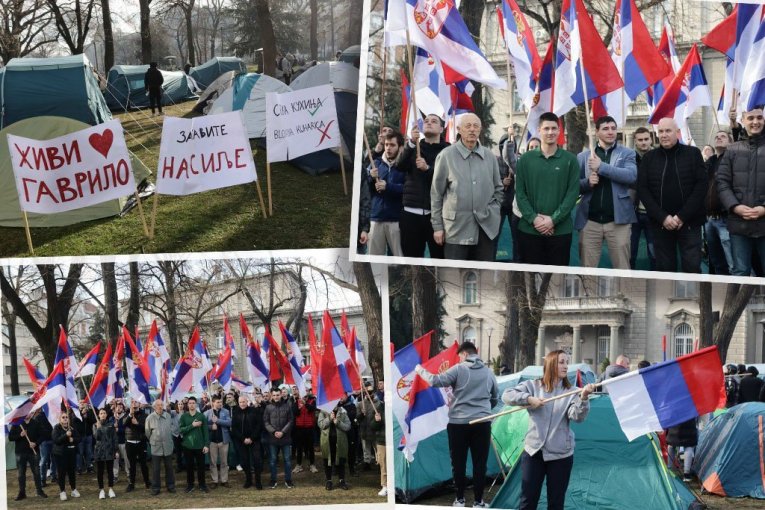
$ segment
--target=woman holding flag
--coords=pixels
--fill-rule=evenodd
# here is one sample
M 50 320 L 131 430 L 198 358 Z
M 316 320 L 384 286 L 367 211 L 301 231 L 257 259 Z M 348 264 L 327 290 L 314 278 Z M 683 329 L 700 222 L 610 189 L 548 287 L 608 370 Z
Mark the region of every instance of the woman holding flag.
M 114 475 L 113 470 L 115 458 L 118 458 L 118 452 L 116 431 L 110 420 L 106 408 L 101 408 L 98 413 L 98 422 L 93 426 L 94 450 L 94 458 L 96 465 L 97 478 L 99 487 L 99 499 L 105 499 L 104 482 L 103 478 L 104 470 L 106 470 L 108 479 L 108 496 L 115 499 L 116 495 L 113 489 L 114 483 Z
M 583 422 L 589 411 L 588 397 L 594 390 L 594 385 L 589 384 L 583 388 L 581 392 L 546 403 L 543 400 L 565 393 L 571 386 L 567 378 L 568 366 L 568 356 L 563 350 L 556 350 L 547 354 L 544 359 L 543 376 L 541 380 L 528 380 L 512 389 L 506 389 L 502 398 L 507 405 L 527 406 L 529 418 L 529 428 L 526 435 L 524 451 L 521 456 L 522 480 L 520 510 L 536 510 L 545 478 L 547 476 L 547 489 L 548 509 L 564 509 L 565 495 L 573 465 L 574 435 L 569 426 L 570 421 Z

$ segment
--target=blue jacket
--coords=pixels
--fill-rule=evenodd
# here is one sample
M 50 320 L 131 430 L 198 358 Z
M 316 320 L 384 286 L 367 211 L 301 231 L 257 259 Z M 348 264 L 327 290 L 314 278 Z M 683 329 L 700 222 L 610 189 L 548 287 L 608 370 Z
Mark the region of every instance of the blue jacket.
M 380 158 L 375 161 L 375 165 L 378 171 L 378 178 L 386 182 L 386 189 L 382 192 L 378 192 L 375 188 L 375 181 L 369 174 L 371 167 L 367 169 L 366 175 L 371 196 L 371 212 L 370 217 L 371 221 L 379 221 L 398 222 L 402 206 L 402 200 L 403 190 L 406 174 L 389 165 Z
M 637 176 L 636 153 L 631 149 L 617 144 L 614 148 L 609 163 L 602 162 L 598 172 L 611 180 L 614 204 L 614 223 L 619 224 L 630 224 L 635 222 L 636 218 L 633 201 L 630 194 L 630 186 L 636 182 Z M 577 157 L 580 168 L 580 190 L 582 194 L 576 212 L 574 228 L 578 230 L 583 229 L 587 222 L 590 202 L 592 195 L 592 189 L 589 184 L 589 170 L 587 166 L 587 161 L 590 154 L 590 150 L 584 150 Z
M 230 444 L 230 429 L 232 422 L 230 413 L 224 406 L 220 411 L 217 424 L 222 433 L 223 443 Z M 204 412 L 205 418 L 207 419 L 207 423 L 209 435 L 211 437 L 213 431 L 212 426 L 213 409 L 210 409 Z

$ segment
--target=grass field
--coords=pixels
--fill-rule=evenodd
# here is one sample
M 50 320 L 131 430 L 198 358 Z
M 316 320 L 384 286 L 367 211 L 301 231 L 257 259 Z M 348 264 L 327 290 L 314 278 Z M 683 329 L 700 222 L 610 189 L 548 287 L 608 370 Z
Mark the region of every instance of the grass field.
M 48 256 L 221 251 L 268 249 L 289 249 L 347 247 L 350 221 L 352 170 L 346 167 L 350 195 L 344 196 L 340 172 L 313 177 L 288 163 L 276 163 L 271 165 L 274 212 L 272 217 L 264 220 L 254 183 L 180 197 L 160 196 L 157 212 L 155 238 L 150 241 L 144 236 L 139 214 L 136 208 L 123 217 L 106 218 L 65 227 L 31 229 L 36 256 Z M 115 114 L 127 132 L 126 139 L 128 146 L 152 171 L 156 171 L 160 146 L 162 117 L 151 117 L 144 111 Z M 0 228 L 0 257 L 29 256 L 24 228 Z M 265 150 L 253 145 L 257 170 L 267 206 Z M 164 108 L 167 116 L 193 117 L 194 100 Z M 153 199 L 143 200 L 144 210 L 148 217 Z
M 176 494 L 170 494 L 165 489 L 157 496 L 151 496 L 150 491 L 144 488 L 140 472 L 137 476 L 136 490 L 130 493 L 125 492 L 127 481 L 123 471 L 115 485 L 116 499 L 99 500 L 96 474 L 77 475 L 77 487 L 82 496 L 78 499 L 70 498 L 66 501 L 60 501 L 57 484 L 48 483 L 45 489 L 48 499 L 36 498 L 30 470 L 27 471 L 27 499 L 17 502 L 13 500 L 18 493 L 17 470 L 7 470 L 7 508 L 12 509 L 80 509 L 101 508 L 133 510 L 144 509 L 179 508 L 244 507 L 290 505 L 323 505 L 359 503 L 386 503 L 386 498 L 378 496 L 380 476 L 376 466 L 369 471 L 361 471 L 358 476 L 348 477 L 347 482 L 350 487 L 348 491 L 337 489 L 325 491 L 323 470 L 314 474 L 307 470 L 293 475 L 294 489 L 287 489 L 284 484 L 283 467 L 279 472 L 279 486 L 275 489 L 265 488 L 259 491 L 254 488 L 243 489 L 244 473 L 231 469 L 229 476 L 229 488 L 220 487 L 205 494 L 197 490 L 185 495 L 186 472 L 176 473 Z M 269 479 L 267 465 L 263 477 L 264 485 Z M 211 488 L 209 471 L 206 476 Z M 322 461 L 317 457 L 317 467 Z

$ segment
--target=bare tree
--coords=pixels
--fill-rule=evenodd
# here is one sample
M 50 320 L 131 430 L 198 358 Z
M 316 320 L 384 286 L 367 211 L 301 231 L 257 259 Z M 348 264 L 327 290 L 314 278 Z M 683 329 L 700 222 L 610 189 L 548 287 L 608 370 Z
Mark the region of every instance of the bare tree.
M 95 0 L 46 0 L 49 9 L 53 16 L 58 33 L 73 55 L 79 54 L 83 53 L 89 31 L 95 4 Z
M 713 317 L 712 302 L 712 285 L 708 283 L 702 283 L 699 287 L 699 299 L 700 315 L 702 319 L 699 342 L 701 347 L 707 347 L 713 345 L 717 345 L 722 364 L 726 361 L 728 349 L 736 326 L 751 297 L 756 289 L 755 285 L 744 285 L 736 283 L 727 283 L 725 291 L 725 298 L 719 320 L 713 328 L 709 327 L 709 318 Z
M 264 68 L 263 73 L 270 76 L 274 76 L 276 69 L 276 40 L 273 23 L 271 17 L 268 0 L 254 0 L 257 18 L 261 31 L 261 39 L 263 50 Z
M 46 0 L 0 0 L 0 57 L 6 65 L 11 58 L 23 57 L 50 43 L 54 43 L 57 39 L 56 34 L 46 32 L 47 27 L 52 18 L 50 12 L 46 7 Z
M 434 268 L 423 266 L 410 266 L 412 297 L 412 338 L 418 338 L 431 330 L 437 332 L 439 328 L 438 305 L 438 294 L 437 281 Z M 439 341 L 431 341 L 430 355 L 434 356 L 440 351 Z
M 367 327 L 368 341 L 368 353 L 369 365 L 374 375 L 375 381 L 384 380 L 384 371 L 382 355 L 383 344 L 382 339 L 382 308 L 380 295 L 370 263 L 354 262 L 353 267 L 356 280 L 358 284 L 357 288 L 361 299 L 363 312 Z
M 150 5 L 152 0 L 139 0 L 140 29 L 141 39 L 141 56 L 143 64 L 148 63 L 152 60 L 152 45 L 150 23 L 151 9 Z
M 309 37 L 310 57 L 313 61 L 318 59 L 318 33 L 317 35 L 318 27 L 318 0 L 310 0 L 310 32 Z
M 210 58 L 214 58 L 216 55 L 216 41 L 225 10 L 224 4 L 226 0 L 207 0 L 205 7 L 210 23 Z
M 104 299 L 103 304 L 106 326 L 107 341 L 111 343 L 116 341 L 120 334 L 119 305 L 115 267 L 115 263 L 105 262 L 101 264 L 104 292 Z
M 104 40 L 104 69 L 107 73 L 113 66 L 115 61 L 114 56 L 114 42 L 112 25 L 110 4 L 109 0 L 100 0 L 103 20 L 102 19 L 102 24 Z
M 519 356 L 520 366 L 527 366 L 535 363 L 535 350 L 540 322 L 551 280 L 552 273 L 540 273 L 524 272 L 523 277 L 523 287 L 519 296 L 519 323 L 520 337 Z
M 519 311 L 521 298 L 521 294 L 525 291 L 524 282 L 524 275 L 521 271 L 506 272 L 505 290 L 506 304 L 504 337 L 499 346 L 500 352 L 501 362 L 512 371 L 516 371 L 516 363 L 519 353 L 520 341 L 520 315 Z
M 12 312 L 8 300 L 2 300 L 0 311 L 1 311 L 3 322 L 6 327 L 3 332 L 8 339 L 9 347 L 11 389 L 11 395 L 16 395 L 20 394 L 19 381 L 18 374 L 19 370 L 18 365 L 18 356 L 16 330 L 17 320 L 16 314 Z M 9 283 L 18 293 L 22 286 L 26 267 L 20 266 L 14 271 L 10 268 L 5 269 L 9 279 Z

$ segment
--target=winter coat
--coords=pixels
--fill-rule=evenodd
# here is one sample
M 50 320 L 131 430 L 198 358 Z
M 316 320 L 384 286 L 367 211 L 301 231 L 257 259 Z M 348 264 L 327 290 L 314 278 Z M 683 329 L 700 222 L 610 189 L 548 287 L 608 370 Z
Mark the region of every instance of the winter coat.
M 256 408 L 248 407 L 243 410 L 237 406 L 233 411 L 232 423 L 230 431 L 231 437 L 236 441 L 242 442 L 246 439 L 251 439 L 253 443 L 260 443 L 263 426 L 262 417 L 262 412 L 257 413 Z
M 28 443 L 31 442 L 39 446 L 35 447 L 36 452 L 40 453 L 39 445 L 44 439 L 44 434 L 37 422 L 33 419 L 32 421 L 23 424 L 23 427 L 26 432 L 26 437 L 21 436 L 22 430 L 20 425 L 15 425 L 11 427 L 8 437 L 8 440 L 15 442 L 15 453 L 18 455 L 28 454 L 35 455 Z
M 157 90 L 161 92 L 161 87 L 164 82 L 164 78 L 161 72 L 158 68 L 154 67 L 150 67 L 146 72 L 144 77 L 145 87 L 145 91 Z
M 330 413 L 321 411 L 319 415 L 318 424 L 321 431 L 320 443 L 322 458 L 327 459 L 330 465 L 335 465 L 339 463 L 340 459 L 348 459 L 348 441 L 347 434 L 351 427 L 351 421 L 347 413 L 343 407 L 337 407 L 334 411 L 336 415 L 336 424 L 330 418 Z M 336 434 L 336 454 L 334 459 L 331 458 L 330 443 L 330 435 Z
M 115 454 L 118 450 L 116 432 L 112 422 L 110 421 L 102 425 L 98 424 L 93 426 L 93 436 L 94 440 L 93 453 L 93 461 L 107 461 L 114 460 Z
M 134 411 L 133 416 L 129 413 L 123 416 L 121 420 L 124 427 L 126 441 L 135 441 L 144 442 L 146 439 L 145 428 L 146 414 L 141 409 Z M 133 424 L 133 419 L 135 419 L 137 423 Z
M 397 169 L 405 174 L 402 201 L 404 207 L 409 207 L 429 210 L 431 206 L 430 192 L 432 183 L 435 160 L 438 154 L 450 144 L 446 142 L 438 142 L 431 144 L 424 140 L 420 140 L 420 156 L 428 163 L 428 168 L 425 172 L 416 167 L 417 149 L 408 141 L 396 165 Z
M 720 200 L 727 211 L 731 212 L 734 207 L 741 204 L 751 207 L 761 206 L 765 205 L 765 136 L 758 136 L 745 141 L 737 142 L 729 145 L 720 159 L 716 175 L 717 185 Z M 754 220 L 746 220 L 735 214 L 729 214 L 727 222 L 730 233 L 753 237 L 760 237 L 765 236 L 765 217 Z
M 357 406 L 358 411 L 357 418 L 359 425 L 359 432 L 362 440 L 374 440 L 377 432 L 371 428 L 375 420 L 375 410 L 381 407 L 379 401 L 375 401 L 374 404 L 367 398 L 363 398 L 361 402 Z
M 375 444 L 380 445 L 386 445 L 385 426 L 385 407 L 384 402 L 378 400 L 376 403 L 376 407 L 378 412 L 381 417 L 381 421 L 376 421 L 374 417 L 374 412 L 372 415 L 372 419 L 370 425 L 370 429 L 374 436 Z
M 696 447 L 698 440 L 698 434 L 695 417 L 674 427 L 667 429 L 667 433 L 666 440 L 668 445 L 686 447 Z
M 269 443 L 280 446 L 291 444 L 291 433 L 294 422 L 293 418 L 292 405 L 288 399 L 283 399 L 276 403 L 272 403 L 265 408 L 263 418 L 264 426 L 269 436 Z M 280 438 L 276 438 L 274 434 L 276 431 L 281 431 L 284 435 Z
M 165 411 L 160 415 L 153 411 L 145 420 L 145 434 L 148 439 L 151 450 L 153 456 L 171 456 L 174 450 L 173 433 L 176 424 L 173 417 L 170 413 Z
M 76 454 L 77 446 L 82 438 L 76 428 L 70 427 L 73 441 L 70 442 L 66 434 L 66 430 L 59 424 L 57 424 L 53 429 L 52 436 L 53 445 L 52 452 L 54 456 L 59 455 L 72 454 Z
M 225 407 L 220 409 L 217 425 L 220 429 L 222 434 L 222 442 L 226 444 L 230 443 L 231 439 L 230 434 L 230 430 L 232 423 L 231 416 L 228 410 Z M 208 434 L 211 438 L 213 434 L 212 426 L 213 424 L 212 419 L 214 411 L 215 410 L 211 409 L 204 413 L 208 423 Z
M 386 186 L 385 190 L 378 192 L 376 188 L 375 180 L 369 173 L 372 167 L 369 167 L 366 177 L 371 198 L 371 206 L 370 217 L 371 221 L 379 222 L 390 221 L 398 222 L 402 206 L 402 197 L 405 174 L 399 170 L 383 156 L 375 162 L 375 166 L 378 172 L 378 180 L 385 181 Z

